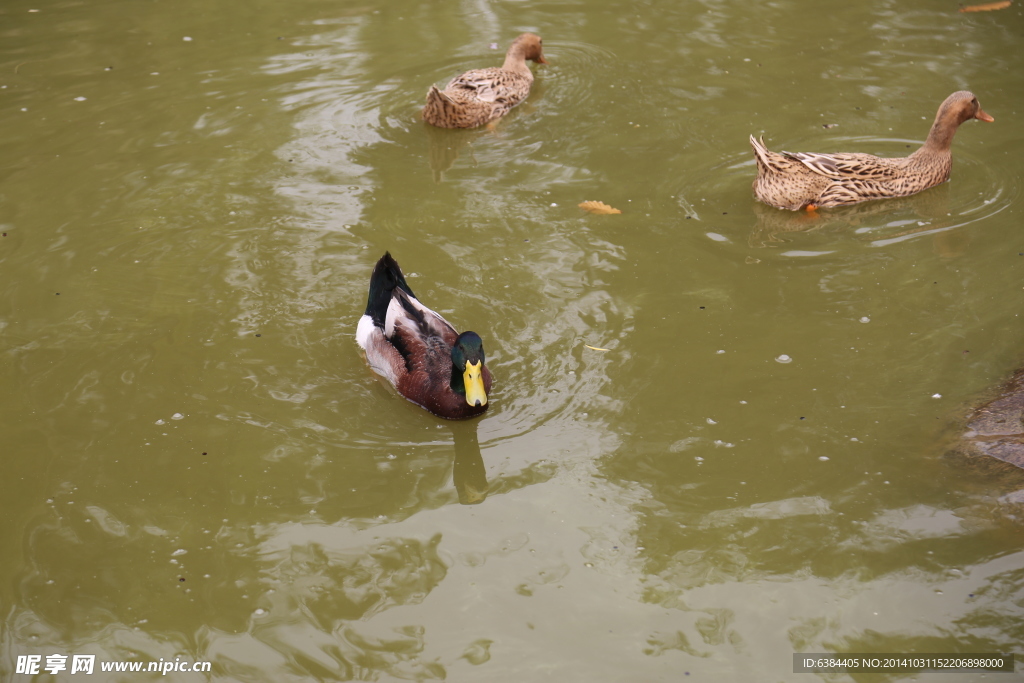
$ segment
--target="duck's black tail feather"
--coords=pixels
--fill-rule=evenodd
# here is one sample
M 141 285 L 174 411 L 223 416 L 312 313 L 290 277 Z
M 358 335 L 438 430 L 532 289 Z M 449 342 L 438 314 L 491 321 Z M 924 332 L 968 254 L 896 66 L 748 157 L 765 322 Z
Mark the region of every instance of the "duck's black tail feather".
M 392 292 L 396 287 L 401 289 L 414 298 L 414 294 L 407 283 L 399 265 L 387 251 L 376 264 L 371 277 L 369 288 L 368 301 L 365 313 L 373 319 L 375 325 L 383 327 L 388 307 L 392 297 Z

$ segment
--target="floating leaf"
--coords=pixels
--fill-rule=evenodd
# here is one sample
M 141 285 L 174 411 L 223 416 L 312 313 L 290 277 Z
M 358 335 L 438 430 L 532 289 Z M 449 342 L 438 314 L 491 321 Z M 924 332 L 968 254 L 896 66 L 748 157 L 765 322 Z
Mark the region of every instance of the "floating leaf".
M 592 350 L 605 352 L 609 351 L 609 349 L 597 347 L 585 344 L 586 348 L 592 349 Z
M 966 6 L 959 9 L 960 13 L 971 12 L 991 11 L 1004 9 L 1008 7 L 1012 4 L 1011 0 L 1001 0 L 1001 1 L 977 5 Z
M 599 201 L 583 201 L 578 206 L 588 212 L 594 214 L 604 215 L 611 214 L 621 214 L 621 211 Z

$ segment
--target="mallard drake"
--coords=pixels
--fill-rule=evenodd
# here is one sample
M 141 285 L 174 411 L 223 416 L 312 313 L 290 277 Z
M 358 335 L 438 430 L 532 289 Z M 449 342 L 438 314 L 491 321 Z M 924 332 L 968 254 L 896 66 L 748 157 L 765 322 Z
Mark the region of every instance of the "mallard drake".
M 960 124 L 970 119 L 992 122 L 993 118 L 982 110 L 975 95 L 967 91 L 959 91 L 950 95 L 940 106 L 926 141 L 923 146 L 909 156 L 901 158 L 883 158 L 861 153 L 832 154 L 773 152 L 766 148 L 763 141 L 750 137 L 759 173 L 753 184 L 754 193 L 760 201 L 778 208 L 796 210 L 847 205 L 875 199 L 909 196 L 949 180 L 951 165 L 951 144 L 955 133 Z
M 498 119 L 523 100 L 529 94 L 534 77 L 526 63 L 527 59 L 542 64 L 548 64 L 543 54 L 541 37 L 531 33 L 523 33 L 512 42 L 502 66 L 468 71 L 451 80 L 443 91 L 432 85 L 427 94 L 427 102 L 422 112 L 423 119 L 432 125 L 444 128 L 474 128 Z
M 397 262 L 387 251 L 375 266 L 370 281 L 367 307 L 358 324 L 356 338 L 373 370 L 388 379 L 404 397 L 438 416 L 451 419 L 468 418 L 486 411 L 492 378 L 486 363 L 481 337 L 470 331 L 459 334 L 442 316 L 423 305 L 412 292 Z

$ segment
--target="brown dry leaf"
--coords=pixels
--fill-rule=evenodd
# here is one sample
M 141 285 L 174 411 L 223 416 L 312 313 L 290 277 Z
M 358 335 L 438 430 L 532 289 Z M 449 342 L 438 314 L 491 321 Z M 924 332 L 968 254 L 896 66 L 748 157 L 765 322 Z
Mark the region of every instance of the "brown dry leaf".
M 604 215 L 613 214 L 621 214 L 621 211 L 599 201 L 583 201 L 578 206 L 588 212 L 594 214 Z
M 1004 9 L 1008 7 L 1012 4 L 1011 0 L 1001 0 L 1001 1 L 977 5 L 966 6 L 959 9 L 960 13 L 971 12 L 991 11 Z

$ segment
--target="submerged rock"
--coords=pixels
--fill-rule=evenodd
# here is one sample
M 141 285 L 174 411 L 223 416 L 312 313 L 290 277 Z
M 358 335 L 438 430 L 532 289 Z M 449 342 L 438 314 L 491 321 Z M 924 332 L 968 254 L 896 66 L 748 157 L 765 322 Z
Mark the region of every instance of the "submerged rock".
M 1000 389 L 996 398 L 978 407 L 969 415 L 958 445 L 954 450 L 969 458 L 993 458 L 1024 470 L 1024 370 L 1018 370 Z

